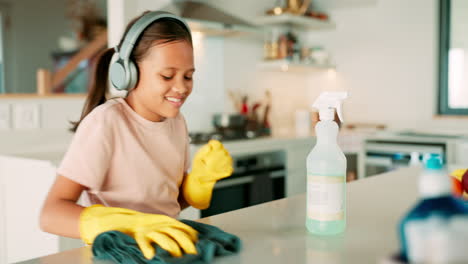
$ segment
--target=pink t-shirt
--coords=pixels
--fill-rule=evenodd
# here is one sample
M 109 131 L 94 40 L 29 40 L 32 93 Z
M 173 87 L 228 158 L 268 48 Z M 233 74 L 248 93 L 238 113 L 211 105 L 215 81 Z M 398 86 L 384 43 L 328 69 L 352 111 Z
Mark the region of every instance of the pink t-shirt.
M 57 172 L 61 175 L 89 188 L 85 196 L 91 204 L 99 203 L 108 206 L 126 208 L 148 213 L 163 214 L 176 218 L 181 210 L 178 202 L 179 190 L 183 177 L 189 166 L 189 141 L 187 129 L 184 118 L 181 114 L 174 118 L 167 118 L 161 122 L 154 122 L 147 120 L 140 116 L 128 105 L 123 98 L 110 100 L 94 109 L 80 124 L 75 134 L 67 152 Z

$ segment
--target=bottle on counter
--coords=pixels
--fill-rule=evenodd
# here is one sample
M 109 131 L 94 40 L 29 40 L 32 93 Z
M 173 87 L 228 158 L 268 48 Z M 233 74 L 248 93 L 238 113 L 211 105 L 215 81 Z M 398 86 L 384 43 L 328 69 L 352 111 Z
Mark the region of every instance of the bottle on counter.
M 418 152 L 411 152 L 410 156 L 410 160 L 408 164 L 408 166 L 421 166 L 420 155 L 420 153 Z
M 319 110 L 319 121 L 315 128 L 317 141 L 315 147 L 312 149 L 307 158 L 307 202 L 306 227 L 310 233 L 318 235 L 332 235 L 341 233 L 345 230 L 346 224 L 346 157 L 340 148 L 337 143 L 337 138 L 339 129 L 338 125 L 334 120 L 335 108 L 341 121 L 343 120 L 341 110 L 342 101 L 347 97 L 347 92 L 323 92 L 314 103 L 313 107 Z
M 450 179 L 443 166 L 441 154 L 426 154 L 423 159 L 424 167 L 419 179 L 419 186 L 420 200 L 407 214 L 400 223 L 399 228 L 399 232 L 401 244 L 401 259 L 410 263 L 465 263 L 468 259 L 468 213 L 468 207 L 463 201 L 452 195 Z

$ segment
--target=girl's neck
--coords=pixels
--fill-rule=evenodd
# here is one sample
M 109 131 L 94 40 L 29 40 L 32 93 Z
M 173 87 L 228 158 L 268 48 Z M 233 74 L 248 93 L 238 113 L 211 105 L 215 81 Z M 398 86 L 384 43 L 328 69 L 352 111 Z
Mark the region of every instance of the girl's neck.
M 130 92 L 126 98 L 123 98 L 126 102 L 133 110 L 136 113 L 147 120 L 154 122 L 161 122 L 165 120 L 165 118 L 157 114 L 152 112 L 146 108 L 143 104 L 138 102 L 137 94 Z

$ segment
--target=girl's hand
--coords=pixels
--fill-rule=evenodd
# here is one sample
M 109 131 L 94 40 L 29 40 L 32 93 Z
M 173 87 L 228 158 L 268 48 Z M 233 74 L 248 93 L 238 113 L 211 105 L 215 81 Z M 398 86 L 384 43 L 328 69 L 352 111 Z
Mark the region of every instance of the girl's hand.
M 230 176 L 233 171 L 232 162 L 233 162 L 231 157 L 224 147 L 219 141 L 211 140 L 197 152 L 192 163 L 192 170 L 187 175 L 183 182 L 182 190 L 185 201 L 192 206 L 199 209 L 204 209 L 208 208 L 210 204 L 215 183 L 219 180 Z
M 151 243 L 156 243 L 162 248 L 166 250 L 173 256 L 178 257 L 182 256 L 184 252 L 188 254 L 197 254 L 195 243 L 197 240 L 197 231 L 191 227 L 179 221 L 168 216 L 156 214 L 148 214 L 124 208 L 110 207 L 105 207 L 101 205 L 94 205 L 84 209 L 80 216 L 80 234 L 83 241 L 88 244 L 92 244 L 95 238 L 101 233 L 113 230 L 117 230 L 133 237 L 136 241 L 145 258 L 152 259 L 155 254 L 155 250 Z
M 192 165 L 192 173 L 197 175 L 199 180 L 207 182 L 212 181 L 217 181 L 221 179 L 225 178 L 231 175 L 233 171 L 232 162 L 233 164 L 232 158 L 228 152 L 224 147 L 220 141 L 214 140 L 210 140 L 207 144 L 202 147 L 196 154 L 193 160 Z

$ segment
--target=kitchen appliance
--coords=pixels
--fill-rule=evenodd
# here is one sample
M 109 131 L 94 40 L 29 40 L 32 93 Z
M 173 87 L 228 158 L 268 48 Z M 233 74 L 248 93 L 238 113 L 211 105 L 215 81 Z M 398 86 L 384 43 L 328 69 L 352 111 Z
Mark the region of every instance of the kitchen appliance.
M 208 132 L 193 132 L 189 133 L 190 141 L 191 144 L 202 144 L 206 143 L 211 139 L 222 141 L 252 139 L 268 135 L 267 133 L 260 133 L 260 131 L 249 130 L 247 126 L 248 121 L 245 115 L 238 114 L 219 113 L 213 115 L 212 123 L 215 130 Z
M 202 132 L 190 132 L 189 135 L 190 140 L 190 144 L 197 145 L 206 144 L 210 139 L 218 140 L 222 142 L 236 140 L 246 140 L 259 138 L 264 136 L 250 131 L 238 130 L 222 130 L 224 131 Z
M 422 160 L 422 155 L 426 153 L 431 153 L 440 154 L 445 158 L 448 151 L 447 148 L 447 143 L 443 142 L 434 142 L 410 141 L 383 139 L 367 139 L 365 143 L 365 177 L 370 176 L 390 171 L 399 168 L 409 166 L 412 156 L 414 161 L 416 153 L 419 153 L 419 159 Z
M 211 35 L 226 36 L 242 33 L 260 33 L 261 31 L 253 24 L 247 21 L 239 16 L 221 8 L 217 7 L 218 5 L 208 3 L 207 1 L 201 0 L 175 0 L 171 1 L 167 1 L 169 5 L 163 6 L 158 10 L 170 12 L 184 18 L 190 27 L 192 31 L 196 31 Z
M 241 130 L 245 129 L 246 122 L 246 118 L 245 115 L 240 114 L 228 113 L 217 113 L 213 115 L 212 123 L 215 128 L 216 129 L 221 131 L 228 130 Z
M 218 181 L 215 186 L 210 207 L 200 212 L 200 217 L 206 217 L 227 212 L 262 203 L 267 202 L 285 197 L 285 178 L 286 174 L 285 165 L 286 161 L 284 151 L 275 151 L 273 152 L 247 154 L 233 157 L 233 161 L 234 173 L 229 177 Z

